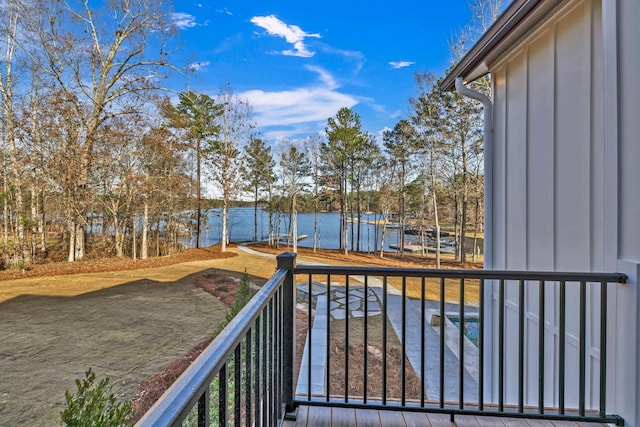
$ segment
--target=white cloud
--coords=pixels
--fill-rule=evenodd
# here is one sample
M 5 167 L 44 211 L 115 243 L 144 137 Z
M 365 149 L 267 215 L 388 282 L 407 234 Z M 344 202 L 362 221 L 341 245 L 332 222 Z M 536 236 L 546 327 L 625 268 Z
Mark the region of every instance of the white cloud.
M 332 47 L 327 45 L 322 44 L 321 47 L 322 50 L 327 53 L 339 55 L 355 63 L 354 73 L 356 74 L 360 72 L 363 67 L 365 62 L 365 58 L 363 53 L 358 51 L 354 51 L 338 49 Z
M 305 68 L 318 74 L 324 86 L 330 89 L 336 89 L 338 86 L 335 80 L 331 74 L 326 70 L 321 67 L 317 66 L 307 65 Z
M 181 30 L 191 28 L 197 25 L 196 20 L 194 16 L 187 13 L 180 13 L 176 12 L 171 14 L 171 19 L 176 27 Z
M 210 65 L 210 61 L 201 61 L 199 62 L 195 62 L 189 65 L 189 69 L 192 71 L 205 71 L 208 66 Z
M 267 128 L 265 134 L 266 138 L 274 139 L 278 136 L 290 137 L 317 132 L 326 125 L 326 120 L 343 107 L 351 108 L 360 101 L 352 95 L 342 93 L 337 90 L 339 87 L 332 75 L 321 67 L 307 66 L 307 69 L 318 74 L 320 83 L 282 91 L 251 90 L 238 94 L 243 98 L 247 99 L 253 108 L 258 125 L 263 128 Z
M 408 67 L 415 64 L 415 62 L 407 61 L 392 61 L 394 62 L 389 62 L 393 69 L 398 69 Z
M 278 53 L 288 56 L 309 57 L 313 56 L 315 52 L 309 51 L 303 41 L 307 38 L 320 38 L 320 34 L 315 34 L 307 33 L 299 27 L 295 25 L 289 25 L 283 22 L 274 15 L 267 16 L 254 16 L 250 21 L 257 26 L 266 30 L 268 34 L 283 38 L 289 43 L 293 45 L 293 49 L 284 50 Z

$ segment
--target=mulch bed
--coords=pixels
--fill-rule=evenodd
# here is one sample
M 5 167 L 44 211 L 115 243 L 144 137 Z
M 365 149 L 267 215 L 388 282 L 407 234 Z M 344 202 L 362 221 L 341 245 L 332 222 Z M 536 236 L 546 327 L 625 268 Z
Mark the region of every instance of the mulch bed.
M 0 280 L 8 280 L 35 277 L 68 275 L 82 273 L 89 273 L 119 271 L 163 267 L 185 262 L 233 257 L 238 255 L 231 252 L 220 252 L 220 245 L 215 245 L 207 248 L 191 249 L 168 256 L 156 257 L 151 257 L 144 260 L 140 259 L 135 260 L 123 257 L 112 257 L 89 259 L 72 262 L 50 262 L 42 264 L 33 264 L 27 269 L 10 269 L 0 270 Z

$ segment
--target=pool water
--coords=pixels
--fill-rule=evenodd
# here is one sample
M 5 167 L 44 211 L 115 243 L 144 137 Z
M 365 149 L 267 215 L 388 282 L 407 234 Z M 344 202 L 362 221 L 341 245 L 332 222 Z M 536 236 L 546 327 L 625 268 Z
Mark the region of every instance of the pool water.
M 464 328 L 463 332 L 466 337 L 478 348 L 479 334 L 479 319 L 475 318 L 469 318 L 465 317 Z M 460 327 L 460 317 L 447 316 L 456 327 Z

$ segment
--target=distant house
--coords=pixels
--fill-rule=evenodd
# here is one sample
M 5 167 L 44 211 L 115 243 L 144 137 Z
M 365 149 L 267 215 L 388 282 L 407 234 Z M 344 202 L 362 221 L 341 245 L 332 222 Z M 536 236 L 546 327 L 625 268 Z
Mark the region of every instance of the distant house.
M 492 98 L 486 106 L 486 193 L 485 268 L 492 269 L 568 271 L 617 271 L 629 275 L 628 283 L 609 287 L 607 298 L 607 410 L 620 414 L 629 426 L 640 426 L 640 293 L 637 286 L 640 273 L 640 0 L 514 0 L 504 13 L 442 82 L 442 88 L 453 91 L 456 79 L 465 84 L 489 73 L 492 81 Z M 545 365 L 552 366 L 557 357 L 559 295 L 553 292 L 547 303 L 554 314 L 545 318 Z M 587 372 L 597 373 L 601 354 L 598 344 L 599 325 L 590 323 L 587 327 Z M 573 375 L 572 360 L 576 360 L 577 325 L 567 324 L 567 376 Z M 513 316 L 518 303 L 517 295 L 506 294 L 506 320 Z M 599 399 L 599 389 L 587 373 L 586 383 L 591 401 Z M 567 310 L 577 310 L 576 289 L 567 289 Z M 528 384 L 536 384 L 536 357 L 528 363 Z M 527 309 L 527 327 L 538 325 L 537 311 Z M 600 305 L 600 293 L 590 291 L 587 295 L 587 305 Z M 485 393 L 496 395 L 497 378 L 494 373 Z M 529 336 L 525 344 L 533 353 L 537 349 L 538 341 Z M 549 382 L 545 394 L 556 397 L 557 384 Z M 485 364 L 489 372 L 497 363 L 489 359 Z M 495 288 L 486 297 L 496 303 Z M 525 393 L 535 393 L 536 385 Z M 516 385 L 507 383 L 507 391 Z M 573 399 L 568 389 L 567 400 Z

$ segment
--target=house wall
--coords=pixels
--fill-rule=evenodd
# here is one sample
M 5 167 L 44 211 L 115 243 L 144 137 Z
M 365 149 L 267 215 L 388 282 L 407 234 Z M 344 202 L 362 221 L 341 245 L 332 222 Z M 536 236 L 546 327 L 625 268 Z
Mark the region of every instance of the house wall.
M 639 84 L 640 56 L 639 28 L 640 3 L 635 0 L 606 1 L 596 0 L 576 0 L 567 2 L 490 66 L 493 84 L 494 115 L 493 196 L 488 211 L 493 224 L 487 248 L 492 248 L 490 269 L 624 272 L 630 276 L 630 284 L 611 286 L 608 295 L 608 412 L 621 414 L 631 426 L 639 425 L 640 379 L 637 360 L 640 354 L 637 280 L 640 255 L 640 128 Z M 559 316 L 558 287 L 549 283 L 546 290 L 545 353 L 545 403 L 557 403 L 558 320 Z M 525 399 L 532 403 L 538 394 L 538 290 L 535 283 L 526 290 L 526 358 Z M 577 405 L 578 363 L 578 286 L 569 286 L 567 290 L 567 405 Z M 587 324 L 587 406 L 596 407 L 599 399 L 599 324 L 592 320 Z M 507 372 L 517 372 L 517 329 L 518 291 L 513 286 L 506 289 L 506 316 L 507 332 Z M 596 311 L 600 303 L 599 289 L 590 286 L 587 296 L 588 309 Z M 506 376 L 507 397 L 517 395 L 517 375 Z M 497 372 L 496 356 L 489 367 Z M 494 381 L 491 392 L 496 393 L 497 385 Z M 496 305 L 497 292 L 494 288 L 493 298 Z M 494 316 L 494 334 L 498 319 Z M 516 403 L 513 396 L 506 403 Z
M 640 271 L 640 73 L 640 3 L 636 0 L 619 0 L 615 2 L 605 2 L 605 18 L 618 23 L 609 25 L 612 33 L 609 38 L 615 40 L 615 44 L 611 41 L 609 60 L 612 78 L 618 78 L 617 87 L 611 83 L 612 89 L 618 92 L 611 94 L 612 105 L 617 107 L 615 116 L 611 117 L 612 127 L 618 130 L 619 150 L 617 159 L 618 165 L 619 187 L 616 192 L 619 218 L 617 230 L 611 234 L 619 236 L 617 256 L 618 270 L 627 273 L 631 278 L 629 285 L 620 289 L 616 296 L 614 311 L 617 315 L 618 350 L 615 362 L 617 367 L 615 380 L 620 386 L 616 388 L 614 398 L 624 406 L 622 410 L 626 413 L 634 413 L 634 421 L 627 424 L 633 426 L 640 426 L 640 294 L 638 290 Z

